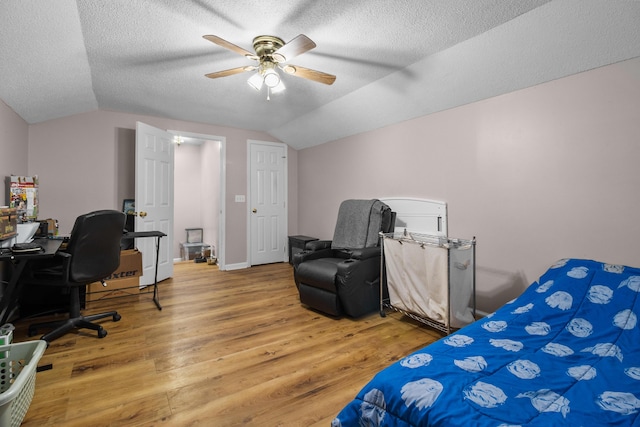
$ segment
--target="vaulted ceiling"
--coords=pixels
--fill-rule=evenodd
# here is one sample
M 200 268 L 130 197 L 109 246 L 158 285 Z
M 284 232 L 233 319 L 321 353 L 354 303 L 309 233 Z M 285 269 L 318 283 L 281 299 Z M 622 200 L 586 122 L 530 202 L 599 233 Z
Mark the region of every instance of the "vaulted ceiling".
M 0 5 L 0 98 L 27 122 L 32 124 L 79 113 L 104 109 L 263 131 L 299 150 L 354 134 L 527 87 L 624 60 L 640 57 L 640 1 L 602 0 L 395 0 L 278 0 L 215 1 L 211 0 L 3 0 Z M 280 73 L 287 91 L 268 97 L 264 89 L 258 93 L 246 83 L 253 71 L 215 79 L 205 78 L 207 73 L 255 64 L 252 60 L 202 38 L 211 33 L 251 52 L 255 35 L 275 35 L 287 42 L 303 33 L 318 45 L 313 49 L 292 59 L 290 63 L 338 76 L 332 86 Z

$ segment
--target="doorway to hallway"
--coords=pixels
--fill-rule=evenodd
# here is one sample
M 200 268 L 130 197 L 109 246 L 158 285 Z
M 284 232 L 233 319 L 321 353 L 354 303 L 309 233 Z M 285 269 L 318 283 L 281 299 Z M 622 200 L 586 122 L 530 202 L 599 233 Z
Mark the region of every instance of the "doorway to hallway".
M 186 132 L 170 131 L 176 135 L 174 183 L 175 187 L 174 192 L 175 241 L 174 250 L 176 260 L 181 258 L 180 243 L 186 242 L 186 228 L 203 228 L 203 242 L 211 245 L 220 265 L 224 267 L 224 199 L 222 195 L 224 191 L 222 169 L 224 154 L 224 142 L 223 138 L 210 135 L 195 134 Z
M 198 174 L 186 176 L 178 170 L 178 178 L 174 173 L 174 207 L 180 205 L 174 216 L 172 255 L 173 260 L 180 259 L 179 243 L 185 240 L 186 235 L 185 228 L 199 227 L 206 228 L 205 241 L 215 246 L 219 266 L 224 270 L 225 262 L 225 195 L 224 169 L 226 146 L 226 138 L 218 136 L 170 130 L 171 135 L 179 135 L 184 139 L 180 146 L 173 148 L 178 157 L 189 157 L 190 148 L 200 147 L 200 155 L 197 168 L 187 168 L 191 170 L 200 170 Z M 135 195 L 135 139 L 136 133 L 134 129 L 117 128 L 117 178 L 116 205 L 121 207 L 123 199 L 133 199 Z M 194 212 L 200 212 L 203 220 L 202 225 L 194 225 Z M 193 200 L 199 201 L 199 208 L 189 208 Z M 186 201 L 182 201 L 185 194 L 189 196 Z M 198 185 L 193 185 L 195 179 Z

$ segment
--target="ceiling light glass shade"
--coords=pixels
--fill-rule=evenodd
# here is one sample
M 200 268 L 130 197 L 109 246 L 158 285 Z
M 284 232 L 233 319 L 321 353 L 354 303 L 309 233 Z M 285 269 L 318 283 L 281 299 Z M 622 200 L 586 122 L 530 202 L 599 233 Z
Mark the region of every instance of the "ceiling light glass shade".
M 282 80 L 279 80 L 279 83 L 275 86 L 270 89 L 271 91 L 271 93 L 278 93 L 284 91 L 286 88 Z
M 264 84 L 273 89 L 281 82 L 279 74 L 272 68 L 269 68 L 264 71 Z
M 259 73 L 256 73 L 247 80 L 248 84 L 256 90 L 259 92 L 263 84 L 264 79 L 262 75 L 258 72 Z

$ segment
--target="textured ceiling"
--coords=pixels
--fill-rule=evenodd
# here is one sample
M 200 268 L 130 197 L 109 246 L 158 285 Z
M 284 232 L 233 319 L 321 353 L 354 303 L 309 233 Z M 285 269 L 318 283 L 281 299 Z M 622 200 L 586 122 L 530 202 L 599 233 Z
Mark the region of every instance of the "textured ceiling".
M 98 109 L 119 111 L 263 131 L 299 149 L 527 87 L 597 67 L 640 56 L 640 1 L 596 0 L 396 0 L 279 0 L 246 0 L 242 1 L 184 0 L 4 0 L 0 2 L 0 98 L 30 124 Z M 201 37 L 212 33 L 250 51 L 255 35 L 276 35 L 287 41 L 302 33 L 315 41 L 318 47 L 290 61 L 297 65 L 337 75 L 336 83 L 329 86 L 291 76 L 282 77 L 288 89 L 267 101 L 265 91 L 258 93 L 245 83 L 251 72 L 217 79 L 204 78 L 205 74 L 254 63 Z

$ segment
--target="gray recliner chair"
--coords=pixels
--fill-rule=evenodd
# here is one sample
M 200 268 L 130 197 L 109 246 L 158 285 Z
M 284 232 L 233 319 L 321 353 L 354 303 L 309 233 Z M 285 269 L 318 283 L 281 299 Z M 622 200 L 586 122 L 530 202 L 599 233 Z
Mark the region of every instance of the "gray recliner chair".
M 352 200 L 343 201 L 339 209 L 333 240 L 320 240 L 307 243 L 304 251 L 295 254 L 293 258 L 295 284 L 298 289 L 301 302 L 311 308 L 333 316 L 347 315 L 355 318 L 379 310 L 380 292 L 380 232 L 390 232 L 394 229 L 395 215 L 387 205 L 377 199 L 369 200 Z

